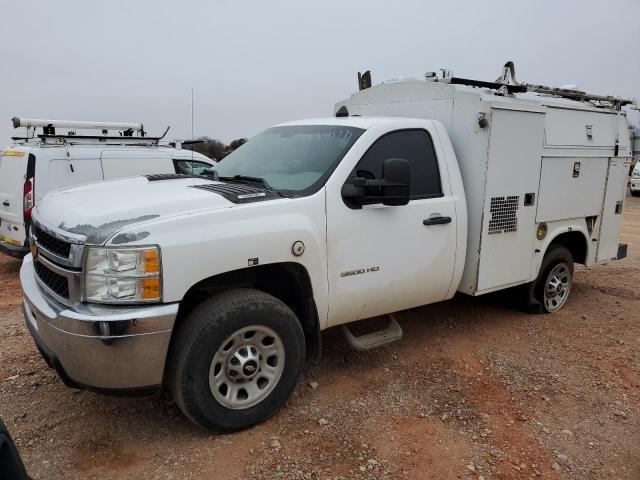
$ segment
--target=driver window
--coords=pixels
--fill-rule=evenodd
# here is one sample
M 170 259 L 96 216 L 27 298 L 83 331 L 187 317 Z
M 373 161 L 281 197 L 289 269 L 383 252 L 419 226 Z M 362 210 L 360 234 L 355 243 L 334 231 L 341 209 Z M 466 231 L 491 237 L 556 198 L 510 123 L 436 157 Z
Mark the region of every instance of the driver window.
M 382 167 L 385 160 L 391 158 L 402 158 L 409 161 L 411 170 L 410 196 L 411 200 L 438 197 L 443 196 L 438 165 L 435 151 L 431 137 L 426 130 L 404 130 L 387 134 L 380 138 L 368 149 L 348 178 L 352 179 L 357 176 L 372 179 L 380 179 L 382 175 Z

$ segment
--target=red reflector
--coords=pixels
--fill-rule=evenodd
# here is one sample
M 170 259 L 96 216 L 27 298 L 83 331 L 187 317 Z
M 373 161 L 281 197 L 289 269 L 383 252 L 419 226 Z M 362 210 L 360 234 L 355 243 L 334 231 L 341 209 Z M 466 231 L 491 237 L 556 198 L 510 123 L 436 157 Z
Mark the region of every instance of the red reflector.
M 32 209 L 34 205 L 34 179 L 32 178 L 26 180 L 24 184 L 23 195 L 23 216 L 25 223 L 31 219 L 31 215 Z

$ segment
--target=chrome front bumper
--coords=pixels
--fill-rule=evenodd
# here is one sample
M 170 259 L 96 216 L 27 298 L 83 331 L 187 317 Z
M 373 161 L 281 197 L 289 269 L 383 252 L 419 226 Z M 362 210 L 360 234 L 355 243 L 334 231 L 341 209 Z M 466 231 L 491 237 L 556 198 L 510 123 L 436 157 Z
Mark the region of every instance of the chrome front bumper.
M 68 307 L 59 303 L 41 289 L 36 281 L 32 257 L 28 254 L 24 259 L 20 272 L 26 322 L 39 349 L 49 364 L 55 368 L 67 385 L 79 388 L 85 388 L 112 393 L 124 393 L 156 387 L 162 384 L 164 369 L 172 330 L 178 310 L 178 303 L 151 306 L 131 307 L 107 307 L 85 304 Z

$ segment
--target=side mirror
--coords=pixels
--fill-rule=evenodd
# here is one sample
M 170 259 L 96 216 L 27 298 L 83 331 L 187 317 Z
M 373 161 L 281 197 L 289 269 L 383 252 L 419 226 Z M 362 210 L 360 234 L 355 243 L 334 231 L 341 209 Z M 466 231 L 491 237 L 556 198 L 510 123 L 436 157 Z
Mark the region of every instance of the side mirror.
M 390 206 L 408 205 L 410 196 L 410 164 L 408 160 L 399 158 L 386 159 L 383 165 L 383 180 L 385 183 L 382 187 L 383 204 Z
M 219 176 L 218 172 L 215 168 L 211 167 L 212 168 L 207 168 L 203 170 L 200 174 L 200 176 L 210 178 L 215 181 L 219 181 Z
M 408 204 L 410 192 L 410 164 L 407 159 L 393 158 L 384 161 L 382 171 L 382 178 L 380 179 L 362 177 L 356 176 L 352 182 L 345 183 L 342 188 L 341 194 L 346 204 L 351 208 L 357 209 L 362 207 L 362 205 L 380 203 L 390 206 L 399 206 Z

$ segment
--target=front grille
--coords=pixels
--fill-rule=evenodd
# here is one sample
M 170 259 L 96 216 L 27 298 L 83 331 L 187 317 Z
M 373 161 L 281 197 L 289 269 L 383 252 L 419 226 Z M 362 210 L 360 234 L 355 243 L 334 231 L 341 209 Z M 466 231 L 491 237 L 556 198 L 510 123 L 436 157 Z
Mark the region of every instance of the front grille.
M 64 299 L 69 299 L 69 286 L 67 278 L 50 270 L 40 262 L 36 261 L 34 265 L 35 270 L 38 277 L 48 288 Z
M 65 241 L 59 239 L 49 234 L 36 226 L 34 233 L 38 244 L 48 251 L 58 256 L 65 258 L 69 258 L 71 248 L 71 244 Z

